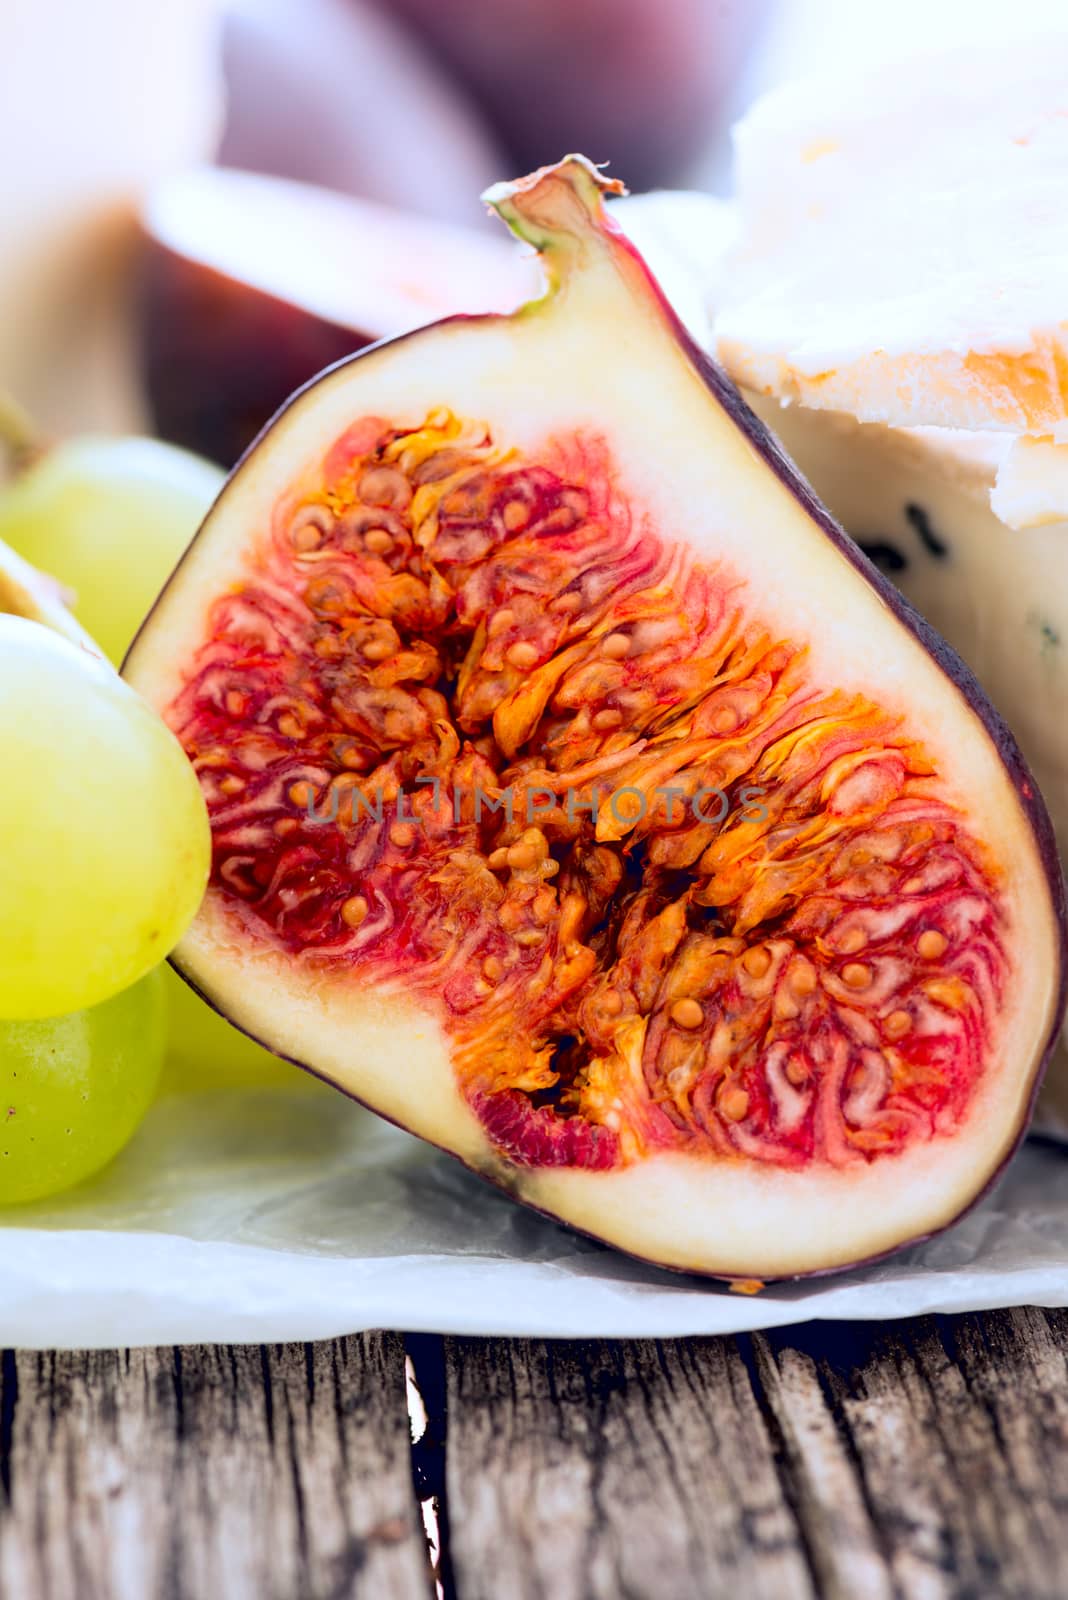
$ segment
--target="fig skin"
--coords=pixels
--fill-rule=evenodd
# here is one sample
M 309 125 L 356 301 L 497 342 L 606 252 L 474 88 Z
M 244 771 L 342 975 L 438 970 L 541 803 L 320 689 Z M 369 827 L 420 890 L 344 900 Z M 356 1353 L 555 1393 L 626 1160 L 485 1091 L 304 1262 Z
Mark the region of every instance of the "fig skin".
M 858 574 L 854 582 L 832 567 L 857 618 L 843 612 L 832 648 L 847 660 L 849 639 L 867 645 L 870 626 L 897 640 L 903 670 L 919 674 L 914 689 L 934 704 L 917 712 L 919 724 L 946 708 L 955 738 L 948 766 L 970 750 L 997 795 L 974 797 L 974 810 L 994 848 L 1018 850 L 1033 965 L 1010 967 L 1022 1058 L 1013 1070 L 991 1047 L 984 1061 L 992 1084 L 978 1116 L 918 1165 L 894 1167 L 894 1186 L 852 1169 L 848 1184 L 814 1189 L 760 1175 L 761 1192 L 775 1199 L 768 1214 L 791 1221 L 785 1244 L 761 1215 L 745 1215 L 755 1191 L 741 1166 L 650 1158 L 622 1173 L 564 1173 L 564 1185 L 502 1159 L 456 1091 L 448 1049 L 421 1005 L 390 987 L 335 996 L 317 982 L 314 1000 L 287 962 L 267 948 L 236 949 L 220 901 L 209 899 L 198 928 L 179 953 L 181 968 L 242 1029 L 512 1190 L 523 1202 L 646 1260 L 730 1279 L 806 1276 L 872 1259 L 948 1225 L 988 1187 L 1019 1139 L 1064 1000 L 1064 903 L 1048 822 L 1014 746 L 955 657 L 923 627 L 828 518 L 717 370 L 696 352 L 622 240 L 597 233 L 604 223 L 576 220 L 570 201 L 559 237 L 541 205 L 560 176 L 593 215 L 590 169 L 571 162 L 490 195 L 512 224 L 544 247 L 551 284 L 569 286 L 565 300 L 548 299 L 511 319 L 454 319 L 341 364 L 295 398 L 239 469 L 135 646 L 126 671 L 152 702 L 166 709 L 183 681 L 174 662 L 188 659 L 203 637 L 205 606 L 240 570 L 234 562 L 261 516 L 309 457 L 331 445 L 345 419 L 375 413 L 369 398 L 381 382 L 394 410 L 408 411 L 427 390 L 427 368 L 467 395 L 478 389 L 472 344 L 486 335 L 487 352 L 514 336 L 523 403 L 536 409 L 538 390 L 522 365 L 537 352 L 551 366 L 552 340 L 566 328 L 569 355 L 575 310 L 588 284 L 589 258 L 606 248 L 613 270 L 598 286 L 611 297 L 616 276 L 628 279 L 659 342 L 667 329 L 673 352 L 663 374 L 663 402 L 684 406 L 673 419 L 678 430 L 708 428 L 710 450 L 723 446 L 741 480 L 733 487 L 757 524 L 771 514 L 783 519 L 784 532 L 765 526 L 769 577 L 787 530 L 810 541 L 809 563 L 844 562 Z M 638 437 L 639 419 L 626 426 L 615 396 L 604 397 L 621 437 Z M 396 399 L 416 364 L 421 375 L 407 404 Z M 650 1181 L 661 1187 L 658 1214 L 647 1218 Z M 798 553 L 800 588 L 819 584 Z M 831 1217 L 842 1232 L 836 1241 L 819 1233 Z M 881 620 L 867 587 L 897 622 Z M 618 326 L 618 303 L 603 315 L 610 329 Z M 942 1190 L 925 1191 L 950 1166 Z M 1024 1001 L 1033 995 L 1042 1008 L 1033 1016 Z M 696 398 L 694 376 L 705 384 L 705 399 Z M 934 664 L 921 666 L 917 640 Z M 853 1214 L 838 1220 L 847 1195 Z M 704 1203 L 715 1191 L 720 1208 Z

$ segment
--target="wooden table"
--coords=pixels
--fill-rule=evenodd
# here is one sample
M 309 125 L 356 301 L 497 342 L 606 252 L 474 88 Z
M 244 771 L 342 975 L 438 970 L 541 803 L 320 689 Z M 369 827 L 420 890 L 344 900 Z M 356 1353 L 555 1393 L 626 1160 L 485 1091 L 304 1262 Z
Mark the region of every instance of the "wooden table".
M 1021 1310 L 878 1325 L 811 1324 L 764 1335 L 667 1343 L 553 1343 L 374 1334 L 310 1346 L 216 1347 L 76 1353 L 5 1352 L 0 1377 L 0 1595 L 10 1600 L 321 1600 L 434 1596 L 424 1521 L 440 1544 L 439 1593 L 462 1600 L 639 1600 L 726 1596 L 733 1600 L 790 1600 L 795 1597 L 1021 1600 L 1068 1596 L 1068 1313 Z

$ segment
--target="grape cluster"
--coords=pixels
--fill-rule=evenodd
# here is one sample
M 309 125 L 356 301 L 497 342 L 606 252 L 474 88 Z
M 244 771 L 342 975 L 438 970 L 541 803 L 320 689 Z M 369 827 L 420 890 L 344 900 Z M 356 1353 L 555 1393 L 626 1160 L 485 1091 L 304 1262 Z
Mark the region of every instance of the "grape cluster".
M 30 1201 L 66 1188 L 99 1170 L 127 1143 L 157 1091 L 165 1058 L 172 1061 L 172 1085 L 195 1059 L 201 1080 L 262 1078 L 272 1059 L 217 1017 L 162 964 L 196 912 L 206 881 L 209 857 L 208 819 L 197 781 L 176 739 L 103 657 L 117 665 L 220 486 L 221 473 L 198 459 L 148 439 L 81 439 L 45 451 L 0 494 L 0 745 L 4 752 L 0 805 L 0 1204 Z

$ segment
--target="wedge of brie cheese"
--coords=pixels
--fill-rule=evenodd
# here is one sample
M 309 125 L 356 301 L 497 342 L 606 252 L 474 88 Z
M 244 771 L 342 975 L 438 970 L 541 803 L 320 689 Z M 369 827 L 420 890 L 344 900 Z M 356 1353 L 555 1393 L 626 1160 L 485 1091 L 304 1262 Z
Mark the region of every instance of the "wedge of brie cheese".
M 734 132 L 740 230 L 717 316 L 718 352 L 737 380 L 758 393 L 872 421 L 1052 435 L 1068 427 L 1068 314 L 1065 286 L 1068 263 L 1068 18 L 1062 27 L 1037 36 L 1011 37 L 1014 20 L 1006 17 L 1004 39 L 957 43 L 951 52 L 915 55 L 874 68 L 789 83 L 759 99 Z

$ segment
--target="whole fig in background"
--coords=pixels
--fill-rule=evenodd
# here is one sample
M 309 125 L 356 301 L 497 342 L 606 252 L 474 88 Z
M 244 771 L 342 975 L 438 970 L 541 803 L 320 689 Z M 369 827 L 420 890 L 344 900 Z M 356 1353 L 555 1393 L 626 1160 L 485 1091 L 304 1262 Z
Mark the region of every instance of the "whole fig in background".
M 905 605 L 836 526 L 717 369 L 693 347 L 633 247 L 605 216 L 597 171 L 576 156 L 486 197 L 543 259 L 549 292 L 509 316 L 451 318 L 338 364 L 291 401 L 232 476 L 137 641 L 124 670 L 179 736 L 201 779 L 214 830 L 211 889 L 177 962 L 239 1027 L 458 1157 L 537 1208 L 647 1259 L 714 1275 L 754 1280 L 829 1270 L 880 1254 L 950 1223 L 988 1187 L 1019 1140 L 1064 1004 L 1064 895 L 1048 819 L 1011 738 L 957 658 Z
M 226 165 L 297 179 L 443 218 L 478 224 L 482 217 L 475 197 L 501 166 L 496 142 L 461 89 L 437 66 L 430 52 L 389 16 L 354 0 L 232 0 L 224 17 L 223 46 L 227 110 L 218 159 Z M 320 248 L 314 232 L 285 241 L 288 250 L 314 252 Z
M 730 114 L 732 90 L 768 10 L 767 0 L 550 0 L 448 0 L 377 0 L 380 9 L 408 20 L 416 37 L 432 47 L 436 61 L 446 64 L 497 133 L 518 169 L 535 167 L 562 149 L 586 149 L 596 160 L 612 160 L 636 190 L 681 182 Z

